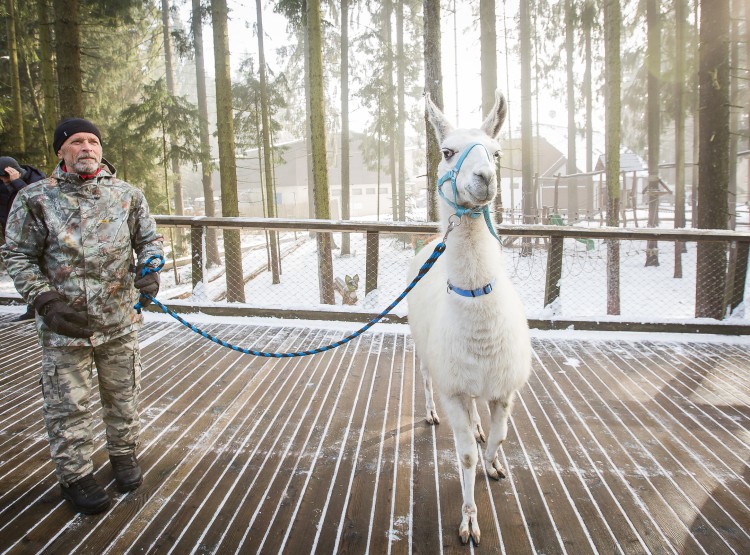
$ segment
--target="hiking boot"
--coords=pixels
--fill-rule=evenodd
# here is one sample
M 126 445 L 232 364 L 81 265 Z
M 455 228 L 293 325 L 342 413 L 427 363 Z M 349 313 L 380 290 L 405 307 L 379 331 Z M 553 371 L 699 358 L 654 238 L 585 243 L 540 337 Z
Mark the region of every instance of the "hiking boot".
M 62 498 L 68 500 L 72 505 L 75 511 L 81 513 L 89 515 L 102 512 L 109 508 L 110 504 L 110 499 L 104 488 L 94 479 L 93 472 L 73 482 L 67 486 L 61 485 L 61 494 Z
M 20 322 L 27 321 L 35 319 L 35 311 L 33 306 L 27 306 L 26 312 L 13 320 L 15 322 Z
M 134 452 L 126 455 L 110 455 L 110 460 L 115 476 L 117 488 L 120 492 L 124 493 L 135 490 L 141 485 L 143 480 L 142 473 Z

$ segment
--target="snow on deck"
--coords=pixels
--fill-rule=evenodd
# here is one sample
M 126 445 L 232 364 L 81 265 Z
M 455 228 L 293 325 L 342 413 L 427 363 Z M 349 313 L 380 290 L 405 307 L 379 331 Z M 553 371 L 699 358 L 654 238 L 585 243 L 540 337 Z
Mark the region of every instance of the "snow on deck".
M 423 553 L 470 552 L 457 538 L 461 501 L 458 465 L 448 422 L 432 428 L 425 423 L 423 389 L 408 327 L 378 325 L 358 339 L 325 354 L 291 359 L 254 358 L 213 344 L 171 320 L 150 314 L 141 336 L 143 370 L 141 400 L 143 486 L 127 496 L 116 493 L 105 450 L 98 395 L 94 395 L 96 475 L 115 499 L 111 509 L 100 516 L 78 516 L 60 500 L 43 427 L 38 377 L 40 354 L 32 324 L 10 324 L 17 311 L 0 307 L 0 552 L 19 553 L 257 553 Z M 532 378 L 517 400 L 501 457 L 509 477 L 497 484 L 479 466 L 476 493 L 482 537 L 477 553 L 746 553 L 750 551 L 750 339 L 724 337 L 534 332 Z M 296 351 L 337 341 L 357 325 L 212 318 L 200 325 L 212 334 L 245 347 L 269 351 Z

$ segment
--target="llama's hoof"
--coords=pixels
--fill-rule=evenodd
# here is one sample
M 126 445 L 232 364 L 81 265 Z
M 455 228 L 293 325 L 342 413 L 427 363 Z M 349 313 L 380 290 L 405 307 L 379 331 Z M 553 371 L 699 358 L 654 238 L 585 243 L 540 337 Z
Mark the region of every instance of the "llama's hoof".
M 486 436 L 481 424 L 476 424 L 474 432 L 474 436 L 476 441 L 483 444 L 486 443 Z
M 435 409 L 431 409 L 433 410 L 428 410 L 426 417 L 426 420 L 428 424 L 433 425 L 438 425 L 440 422 L 438 415 Z
M 498 480 L 506 478 L 506 474 L 504 469 L 497 456 L 493 460 L 486 465 L 488 474 L 492 479 Z
M 478 546 L 480 542 L 480 530 L 477 519 L 477 511 L 476 506 L 472 507 L 464 506 L 462 510 L 462 520 L 459 529 L 459 534 L 462 544 L 466 545 L 469 541 L 469 537 L 473 540 L 474 544 Z

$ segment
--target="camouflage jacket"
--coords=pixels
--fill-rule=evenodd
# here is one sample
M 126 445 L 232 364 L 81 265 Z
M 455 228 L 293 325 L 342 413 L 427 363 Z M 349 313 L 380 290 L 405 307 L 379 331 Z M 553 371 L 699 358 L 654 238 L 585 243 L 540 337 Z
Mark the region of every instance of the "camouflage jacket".
M 0 247 L 0 253 L 19 293 L 31 305 L 40 293 L 57 289 L 74 308 L 88 311 L 88 327 L 96 331 L 90 340 L 72 338 L 53 333 L 37 316 L 37 326 L 41 344 L 47 346 L 97 345 L 139 328 L 143 319 L 133 308 L 139 295 L 133 284 L 135 276 L 133 263 L 145 262 L 151 255 L 162 254 L 162 237 L 157 231 L 146 200 L 140 190 L 115 177 L 115 168 L 102 159 L 101 171 L 93 178 L 85 181 L 76 174 L 63 172 L 61 162 L 50 177 L 26 187 L 18 193 L 10 212 L 6 229 L 6 243 Z M 133 261 L 133 251 L 138 259 Z

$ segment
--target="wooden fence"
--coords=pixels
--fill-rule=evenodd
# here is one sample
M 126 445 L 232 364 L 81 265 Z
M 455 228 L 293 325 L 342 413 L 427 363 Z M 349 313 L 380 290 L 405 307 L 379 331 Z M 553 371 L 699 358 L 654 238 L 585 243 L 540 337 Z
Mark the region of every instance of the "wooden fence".
M 627 240 L 634 241 L 725 243 L 728 254 L 724 313 L 730 313 L 744 300 L 750 244 L 750 233 L 725 230 L 671 229 L 588 228 L 559 225 L 496 225 L 497 233 L 509 240 L 529 241 L 533 238 L 543 238 L 548 249 L 544 306 L 552 304 L 560 295 L 560 281 L 563 264 L 563 242 L 566 238 L 584 242 L 597 239 L 615 242 Z M 276 231 L 365 233 L 367 239 L 365 293 L 377 288 L 379 237 L 386 235 L 431 235 L 440 232 L 439 225 L 435 223 L 335 221 L 310 219 L 282 219 L 168 216 L 157 215 L 157 225 L 189 228 L 192 248 L 192 278 L 194 286 L 203 280 L 204 268 L 203 247 L 206 230 L 210 228 L 264 231 Z M 536 319 L 529 322 L 535 327 L 568 329 L 572 324 L 576 329 L 607 329 L 692 331 L 730 333 L 747 333 L 750 327 L 744 323 L 730 322 L 672 323 L 665 325 L 640 322 L 618 322 L 551 320 Z M 374 314 L 344 312 L 296 311 L 289 315 L 325 319 L 360 320 Z M 272 312 L 244 307 L 199 307 L 200 311 L 226 314 L 280 315 L 278 309 Z M 189 311 L 196 309 L 186 304 L 182 309 Z M 400 321 L 397 317 L 387 321 Z

